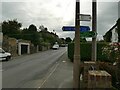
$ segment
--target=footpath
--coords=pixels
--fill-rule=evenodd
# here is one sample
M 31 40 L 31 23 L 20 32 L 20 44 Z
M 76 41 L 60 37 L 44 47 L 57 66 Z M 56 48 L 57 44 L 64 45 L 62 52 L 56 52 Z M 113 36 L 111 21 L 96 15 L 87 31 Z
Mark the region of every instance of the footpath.
M 67 57 L 67 53 L 66 53 L 62 55 L 58 62 L 57 61 L 55 65 L 51 70 L 49 74 L 48 74 L 43 82 L 39 88 L 58 88 L 56 89 L 65 88 L 72 88 L 73 86 L 72 82 L 73 84 L 73 63 L 71 62 L 70 61 Z

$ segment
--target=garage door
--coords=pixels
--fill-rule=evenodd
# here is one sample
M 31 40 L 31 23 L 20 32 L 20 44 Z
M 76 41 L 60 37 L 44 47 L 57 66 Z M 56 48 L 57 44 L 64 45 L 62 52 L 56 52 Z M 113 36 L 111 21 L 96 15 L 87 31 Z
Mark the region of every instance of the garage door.
M 28 49 L 27 51 L 28 48 L 28 45 L 21 45 L 21 54 L 27 54 Z

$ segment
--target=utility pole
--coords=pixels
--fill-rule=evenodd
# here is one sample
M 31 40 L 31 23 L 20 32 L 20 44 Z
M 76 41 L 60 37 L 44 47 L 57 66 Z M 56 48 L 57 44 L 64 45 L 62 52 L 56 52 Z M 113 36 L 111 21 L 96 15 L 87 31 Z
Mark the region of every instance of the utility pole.
M 92 23 L 92 31 L 96 33 L 97 31 L 97 5 L 96 0 L 93 0 L 92 3 L 92 18 L 93 16 Z M 96 61 L 97 53 L 97 49 L 96 51 L 97 47 L 96 36 L 92 38 L 92 61 Z
M 80 11 L 80 1 L 78 0 L 76 0 L 76 5 L 75 18 L 75 30 L 76 28 L 75 33 L 75 38 L 74 51 L 74 59 L 73 72 L 73 86 L 74 90 L 78 90 L 78 89 L 80 86 L 80 15 L 79 17 Z

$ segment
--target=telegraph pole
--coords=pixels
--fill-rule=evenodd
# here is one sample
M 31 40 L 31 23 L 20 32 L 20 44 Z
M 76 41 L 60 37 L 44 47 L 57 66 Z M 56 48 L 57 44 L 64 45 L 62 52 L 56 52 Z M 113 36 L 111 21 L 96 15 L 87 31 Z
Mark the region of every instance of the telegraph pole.
M 93 0 L 92 3 L 92 18 L 93 16 L 92 23 L 92 31 L 96 33 L 97 31 L 97 5 L 96 0 Z M 97 47 L 96 36 L 92 38 L 92 61 L 96 61 L 97 53 L 97 49 L 96 51 Z
M 78 89 L 80 86 L 80 17 L 79 19 L 80 15 L 79 17 L 80 11 L 80 1 L 78 0 L 76 0 L 76 4 L 75 17 L 75 30 L 76 28 L 75 33 L 75 38 L 74 51 L 74 59 L 73 72 L 73 86 L 74 90 L 78 90 Z

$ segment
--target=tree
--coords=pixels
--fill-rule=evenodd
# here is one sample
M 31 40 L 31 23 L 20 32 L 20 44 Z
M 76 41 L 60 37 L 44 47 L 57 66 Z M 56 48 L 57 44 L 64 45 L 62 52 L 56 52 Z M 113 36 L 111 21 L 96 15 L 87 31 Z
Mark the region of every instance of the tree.
M 80 42 L 87 42 L 86 38 L 80 38 Z
M 70 37 L 66 37 L 65 41 L 66 43 L 70 43 L 72 41 Z
M 35 25 L 31 24 L 28 29 L 29 31 L 33 32 L 37 32 L 37 27 Z
M 28 29 L 26 28 L 25 27 L 22 31 L 22 39 L 29 40 L 35 45 L 39 45 L 40 43 L 40 36 L 38 32 L 37 33 L 37 29 L 35 25 L 31 24 Z
M 3 35 L 7 35 L 7 36 L 16 38 L 18 38 L 16 39 L 21 38 L 21 33 L 20 29 L 22 26 L 23 25 L 16 20 L 18 19 L 14 19 L 14 20 L 3 21 L 2 24 L 2 29 Z
M 40 28 L 39 29 L 42 31 L 44 30 L 44 26 L 42 25 L 38 27 Z
M 45 28 L 42 24 L 40 27 L 39 25 L 39 28 L 41 31 L 48 32 L 48 30 L 46 26 Z
M 60 38 L 60 40 L 61 44 L 65 44 L 65 39 L 64 38 Z
M 80 42 L 87 42 L 86 38 L 80 38 Z M 75 37 L 73 40 L 74 43 L 75 39 Z

